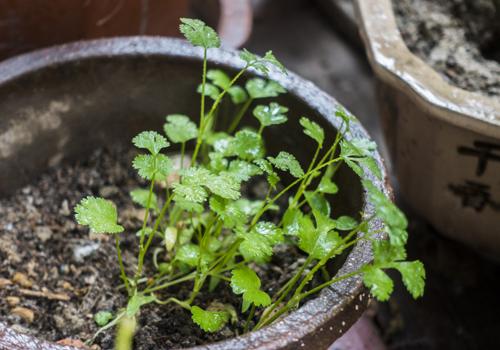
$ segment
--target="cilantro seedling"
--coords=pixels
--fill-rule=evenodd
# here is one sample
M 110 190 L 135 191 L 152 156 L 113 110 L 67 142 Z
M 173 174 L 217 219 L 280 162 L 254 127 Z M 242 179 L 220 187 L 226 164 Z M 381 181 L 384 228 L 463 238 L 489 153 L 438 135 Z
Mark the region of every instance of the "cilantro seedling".
M 216 332 L 238 320 L 237 308 L 247 317 L 243 331 L 265 327 L 299 306 L 304 299 L 337 282 L 359 275 L 374 297 L 381 301 L 388 300 L 393 289 L 393 281 L 386 272 L 390 268 L 400 272 L 404 284 L 414 298 L 424 295 L 425 271 L 420 261 L 406 261 L 407 221 L 404 215 L 372 182 L 373 176 L 381 178 L 382 174 L 373 156 L 376 145 L 367 139 L 353 137 L 348 130 L 353 117 L 339 107 L 334 115 L 341 120 L 341 127 L 332 141 L 319 123 L 305 117 L 290 121 L 287 107 L 275 102 L 256 103 L 248 116 L 252 103 L 279 96 L 287 91 L 278 83 L 261 77 L 251 78 L 244 83 L 239 82 L 245 72 L 253 70 L 267 76 L 271 69 L 287 72 L 271 51 L 260 57 L 246 50 L 242 51 L 243 68 L 232 77 L 219 69 L 207 69 L 207 57 L 210 49 L 220 47 L 220 40 L 216 32 L 200 20 L 182 18 L 180 29 L 188 41 L 203 50 L 201 82 L 197 90 L 201 94 L 199 120 L 194 116 L 171 114 L 166 117 L 162 135 L 157 131 L 144 131 L 133 138 L 132 143 L 141 153 L 134 158 L 132 166 L 147 185 L 130 191 L 131 201 L 145 210 L 141 229 L 137 232 L 138 248 L 137 265 L 126 271 L 120 248 L 120 237 L 128 232 L 120 225 L 116 206 L 108 200 L 94 197 L 85 197 L 75 209 L 77 223 L 88 226 L 92 232 L 113 235 L 115 240 L 121 279 L 128 294 L 128 303 L 116 314 L 104 311 L 95 314 L 95 322 L 102 327 L 93 339 L 105 330 L 118 324 L 117 342 L 129 347 L 136 328 L 136 317 L 147 304 L 174 304 L 190 313 L 193 322 L 206 332 Z M 335 182 L 335 174 L 344 163 L 362 183 L 374 207 L 374 214 L 362 213 L 357 217 L 336 214 L 335 195 L 341 190 Z M 271 156 L 266 150 L 265 128 L 274 128 L 285 123 L 299 123 L 306 137 L 316 145 L 310 161 L 302 162 L 286 149 Z M 278 245 L 292 245 L 305 256 L 294 273 L 278 290 L 266 290 L 255 266 L 269 264 Z M 347 274 L 338 274 L 331 278 L 326 268 L 329 262 L 360 242 L 372 244 L 374 260 Z M 226 305 L 215 302 L 202 306 L 198 295 L 205 290 L 213 291 L 224 285 L 242 299 L 240 305 Z M 256 178 L 266 179 L 267 187 L 265 198 L 245 198 L 241 188 Z M 229 126 L 226 130 L 216 126 L 221 103 L 227 95 L 236 108 Z M 171 143 L 180 145 L 181 161 L 178 168 L 166 153 Z M 192 290 L 186 300 L 179 300 L 171 287 L 183 286 Z M 259 129 L 255 130 L 240 125 L 245 117 L 259 123 Z M 370 224 L 375 220 L 382 220 L 383 226 Z M 208 96 L 211 104 L 207 112 L 205 103 Z M 152 264 L 145 268 L 145 259 L 150 259 Z M 269 221 L 268 217 L 280 216 L 277 220 Z M 318 283 L 318 276 L 323 276 L 324 280 Z

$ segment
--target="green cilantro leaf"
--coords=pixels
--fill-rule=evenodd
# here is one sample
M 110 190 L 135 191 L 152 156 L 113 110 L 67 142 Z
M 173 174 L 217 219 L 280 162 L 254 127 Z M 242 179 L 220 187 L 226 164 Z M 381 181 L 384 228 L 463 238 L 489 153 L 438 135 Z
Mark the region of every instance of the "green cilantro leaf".
M 175 195 L 174 199 L 176 202 L 193 203 L 203 203 L 207 199 L 208 195 L 207 191 L 200 185 L 192 184 L 179 183 L 175 183 L 173 186 L 173 190 Z
M 374 260 L 373 264 L 364 267 L 363 270 L 365 284 L 370 288 L 373 295 L 378 299 L 383 301 L 388 299 L 392 291 L 392 282 L 388 276 L 384 273 L 382 269 L 395 268 L 401 273 L 403 281 L 407 289 L 412 295 L 415 298 L 421 297 L 424 293 L 425 279 L 426 276 L 423 264 L 419 261 L 408 262 L 400 260 L 406 259 L 406 252 L 403 245 L 393 245 L 390 240 L 383 240 L 381 241 L 373 241 L 372 244 L 374 256 Z
M 180 19 L 181 23 L 179 27 L 181 32 L 189 42 L 193 45 L 202 47 L 206 49 L 211 48 L 216 48 L 220 47 L 220 40 L 215 30 L 208 26 L 202 21 L 197 19 L 182 18 Z
M 419 297 L 423 296 L 424 292 L 425 282 L 426 273 L 423 264 L 419 261 L 413 261 L 411 262 L 399 262 L 394 266 L 402 275 L 403 282 L 407 289 L 410 293 L 415 299 Z
M 201 255 L 201 263 L 205 266 L 209 264 L 213 259 L 212 255 L 205 251 L 201 254 L 200 246 L 194 244 L 186 244 L 181 246 L 176 253 L 175 258 L 176 260 L 186 264 L 191 267 L 196 267 L 200 258 L 200 253 Z
M 240 104 L 248 100 L 248 96 L 245 90 L 240 86 L 234 85 L 236 86 L 231 86 L 228 90 L 228 94 L 230 95 L 231 99 L 234 104 Z
M 247 81 L 245 86 L 248 93 L 252 99 L 258 99 L 263 98 L 276 97 L 280 94 L 287 92 L 280 84 L 274 81 L 270 80 L 267 81 L 261 78 L 254 78 Z
M 406 252 L 404 246 L 396 245 L 391 245 L 390 241 L 384 240 L 375 240 L 372 244 L 374 255 L 374 261 L 376 265 L 383 267 L 390 267 L 393 262 L 398 260 L 402 260 L 406 259 Z
M 184 115 L 176 114 L 166 116 L 167 123 L 164 124 L 164 129 L 165 133 L 172 142 L 177 143 L 184 143 L 197 137 L 198 133 L 197 127 L 195 123 L 190 120 L 190 118 Z
M 106 325 L 113 319 L 113 315 L 111 312 L 107 311 L 100 311 L 94 315 L 94 320 L 97 325 L 101 327 L 105 326 Z
M 253 289 L 246 292 L 243 297 L 244 301 L 244 305 L 246 301 L 246 303 L 252 303 L 259 307 L 265 307 L 270 305 L 272 300 L 271 299 L 268 293 L 264 292 L 265 291 Z M 244 312 L 247 310 L 241 310 Z
M 235 155 L 244 160 L 250 161 L 256 159 L 262 158 L 264 154 L 264 147 L 263 142 L 261 137 L 258 133 L 248 130 L 241 130 L 236 133 L 234 138 L 231 143 L 231 147 Z
M 393 290 L 393 282 L 389 276 L 380 268 L 374 265 L 367 265 L 363 267 L 363 280 L 365 285 L 369 288 L 372 295 L 376 297 L 380 301 L 384 301 L 388 300 Z
M 133 138 L 132 142 L 137 148 L 146 149 L 153 155 L 157 155 L 162 149 L 168 147 L 169 144 L 165 137 L 154 131 L 144 131 L 139 134 Z
M 403 245 L 406 243 L 408 235 L 406 231 L 408 223 L 404 214 L 379 190 L 376 187 L 371 181 L 363 180 L 362 183 L 368 192 L 370 199 L 374 206 L 377 216 L 387 225 L 386 230 L 388 233 L 392 245 Z
M 204 185 L 213 193 L 223 198 L 236 200 L 241 196 L 240 189 L 240 182 L 238 181 L 227 173 L 222 173 L 218 175 L 212 175 L 209 179 Z
M 320 146 L 323 144 L 324 140 L 324 132 L 323 128 L 316 123 L 312 121 L 305 117 L 301 117 L 299 122 L 304 128 L 304 133 L 308 136 L 315 140 Z
M 196 213 L 201 214 L 204 210 L 204 206 L 196 202 L 186 200 L 178 197 L 174 197 L 175 203 L 180 209 L 190 213 Z M 184 229 L 183 232 L 185 231 Z
M 335 194 L 338 193 L 338 188 L 336 184 L 329 179 L 331 178 L 326 177 L 322 177 L 319 184 L 317 190 L 321 193 L 331 194 Z
M 262 174 L 262 170 L 257 166 L 251 163 L 241 160 L 233 160 L 229 165 L 228 171 L 236 180 L 240 181 L 247 181 L 253 176 Z
M 265 263 L 272 254 L 273 246 L 283 241 L 283 231 L 270 222 L 261 221 L 255 225 L 253 229 L 249 232 L 240 232 L 239 235 L 243 238 L 243 242 L 240 245 L 239 249 L 243 256 L 248 261 L 254 261 L 260 263 Z
M 206 332 L 216 332 L 222 329 L 229 319 L 229 314 L 224 311 L 207 311 L 197 306 L 191 306 L 192 321 L 195 323 Z
M 204 94 L 209 97 L 213 100 L 216 101 L 220 94 L 220 91 L 216 86 L 209 83 L 206 83 L 205 86 L 205 90 Z M 203 87 L 200 83 L 197 88 L 197 92 L 201 94 L 203 90 Z
M 165 179 L 172 170 L 172 163 L 170 159 L 165 155 L 161 154 L 154 155 L 139 155 L 134 158 L 133 163 L 133 168 L 137 170 L 139 175 L 143 178 L 148 180 L 152 180 L 153 178 L 160 179 Z
M 197 267 L 200 251 L 200 247 L 194 244 L 187 244 L 180 247 L 175 256 L 175 259 L 184 263 L 192 267 Z
M 245 198 L 242 198 L 238 200 L 232 203 L 232 204 L 245 214 L 247 216 L 253 216 L 257 214 L 262 207 L 263 205 L 263 201 L 259 200 L 255 200 L 251 201 Z M 278 206 L 274 205 L 269 207 L 269 210 L 276 210 L 274 211 L 280 210 Z
M 211 69 L 213 70 L 208 70 L 207 75 L 207 79 L 211 80 L 212 84 L 224 90 L 227 90 L 227 92 L 230 96 L 233 103 L 238 104 L 245 102 L 248 98 L 247 94 L 243 88 L 237 85 L 231 86 L 231 80 L 227 74 L 221 70 L 217 69 Z
M 231 284 L 232 289 L 235 294 L 242 294 L 249 290 L 254 289 L 260 289 L 261 284 L 261 280 L 253 270 L 245 266 L 246 267 L 239 268 L 232 271 Z
M 234 293 L 238 295 L 243 293 L 243 305 L 242 312 L 245 312 L 251 304 L 255 304 L 257 306 L 268 306 L 271 302 L 270 296 L 264 291 L 260 290 L 261 282 L 256 273 L 251 269 L 245 266 L 246 267 L 239 268 L 232 271 L 231 286 Z
M 288 108 L 282 106 L 275 102 L 271 102 L 268 106 L 262 105 L 257 105 L 253 111 L 253 115 L 259 120 L 260 124 L 264 127 L 285 123 L 289 119 L 285 116 L 288 111 Z
M 283 234 L 282 230 L 277 227 L 274 223 L 265 221 L 260 221 L 253 227 L 252 231 L 266 238 L 270 244 L 274 245 L 283 241 Z
M 246 214 L 236 202 L 230 202 L 224 199 L 217 196 L 212 196 L 209 201 L 210 207 L 214 212 L 218 214 L 221 219 L 223 223 L 223 227 L 230 228 L 243 225 L 247 222 L 248 218 L 247 214 Z
M 304 176 L 304 172 L 300 164 L 293 155 L 287 152 L 281 151 L 276 158 L 272 157 L 266 158 L 277 168 L 284 171 L 288 171 L 291 175 L 297 178 Z
M 305 191 L 304 194 L 305 197 L 314 214 L 318 213 L 326 217 L 329 217 L 331 212 L 331 208 L 330 204 L 326 198 L 320 193 L 309 191 Z
M 168 252 L 172 251 L 173 247 L 174 248 L 177 241 L 178 236 L 178 232 L 177 228 L 169 226 L 165 229 L 164 233 L 164 237 L 165 247 L 166 247 Z
M 267 51 L 263 58 L 260 57 L 252 53 L 245 49 L 243 49 L 240 54 L 240 58 L 246 62 L 248 67 L 252 67 L 266 75 L 269 73 L 268 65 L 272 65 L 276 67 L 286 74 L 286 70 L 283 64 L 277 60 L 272 51 Z
M 306 252 L 315 259 L 322 259 L 328 256 L 332 251 L 335 248 L 342 244 L 342 240 L 338 233 L 330 229 L 334 226 L 332 222 L 331 225 L 318 225 L 314 227 L 311 220 L 308 216 L 304 216 L 299 220 L 300 226 L 298 235 L 299 237 L 299 248 Z M 329 218 L 324 217 L 325 223 Z
M 246 65 L 249 65 L 254 62 L 258 60 L 258 56 L 250 52 L 246 49 L 244 48 L 240 53 L 240 58 L 248 64 Z
M 271 187 L 275 189 L 277 184 L 280 180 L 280 178 L 276 172 L 274 170 L 272 164 L 268 161 L 264 159 L 258 159 L 253 162 L 262 170 L 262 171 L 268 174 L 267 179 L 267 180 Z
M 283 217 L 283 226 L 284 234 L 292 236 L 297 236 L 301 230 L 300 222 L 303 216 L 302 212 L 296 207 L 289 207 L 286 211 Z
M 268 50 L 264 56 L 264 60 L 278 68 L 281 72 L 286 74 L 286 69 L 284 65 L 277 59 L 271 50 Z
M 149 196 L 149 190 L 141 189 L 136 189 L 132 191 L 131 190 L 130 195 L 133 201 L 138 204 L 145 208 L 147 208 L 147 204 Z M 150 209 L 152 209 L 156 212 L 160 211 L 159 210 L 156 194 L 152 193 L 150 207 Z
M 348 231 L 352 230 L 358 226 L 358 221 L 353 218 L 349 216 L 341 216 L 335 220 L 336 224 L 336 229 L 344 231 Z
M 349 141 L 343 139 L 340 144 L 341 148 L 341 157 L 352 170 L 356 172 L 356 174 L 362 178 L 366 177 L 365 176 L 360 166 L 363 166 L 370 170 L 377 178 L 381 179 L 382 175 L 381 171 L 376 162 L 372 156 L 372 152 L 376 149 L 376 144 L 368 139 L 356 139 Z
M 219 69 L 211 69 L 207 71 L 207 78 L 212 81 L 213 84 L 219 87 L 224 90 L 229 88 L 231 80 L 227 74 L 223 71 Z
M 118 218 L 116 208 L 112 202 L 102 198 L 90 197 L 86 197 L 75 207 L 75 217 L 78 223 L 82 225 L 89 226 L 90 230 L 95 233 L 100 233 L 113 234 L 123 232 L 124 228 L 116 223 Z
M 208 157 L 209 155 L 209 167 L 212 171 L 217 172 L 221 172 L 226 170 L 228 166 L 228 161 L 224 156 L 224 154 L 216 152 L 209 152 Z
M 181 173 L 182 177 L 182 182 L 187 184 L 198 185 L 202 185 L 209 181 L 212 175 L 210 171 L 209 170 L 202 167 L 189 167 L 191 168 L 183 169 Z
M 254 261 L 258 263 L 265 263 L 272 256 L 273 248 L 265 237 L 262 236 L 253 232 L 249 232 L 244 235 L 244 239 L 239 246 L 239 250 L 243 257 L 248 261 Z
M 338 106 L 338 108 L 335 113 L 335 117 L 336 116 L 342 119 L 346 126 L 346 130 L 348 130 L 351 121 L 355 121 L 357 119 L 353 116 L 349 115 L 347 111 L 341 106 Z

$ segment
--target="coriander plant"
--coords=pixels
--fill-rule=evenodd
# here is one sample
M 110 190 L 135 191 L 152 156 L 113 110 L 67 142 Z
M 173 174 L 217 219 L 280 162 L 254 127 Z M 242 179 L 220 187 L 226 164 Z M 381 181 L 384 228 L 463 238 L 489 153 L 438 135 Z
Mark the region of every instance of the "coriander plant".
M 423 295 L 425 274 L 423 264 L 418 261 L 406 262 L 407 220 L 400 210 L 370 181 L 367 172 L 382 176 L 372 156 L 376 144 L 366 139 L 345 139 L 352 118 L 340 108 L 335 115 L 341 120 L 341 127 L 333 141 L 327 139 L 321 126 L 306 117 L 301 117 L 299 121 L 305 135 L 315 141 L 316 147 L 308 164 L 302 164 L 287 150 L 271 155 L 267 154 L 262 131 L 276 125 L 286 123 L 288 108 L 275 102 L 263 104 L 259 102 L 285 93 L 285 89 L 274 81 L 258 77 L 247 80 L 244 86 L 237 85 L 244 73 L 250 70 L 257 71 L 266 77 L 272 65 L 286 74 L 285 69 L 270 50 L 261 58 L 244 49 L 239 55 L 245 66 L 232 77 L 220 70 L 208 70 L 207 56 L 211 48 L 220 47 L 220 40 L 216 32 L 199 20 L 182 18 L 180 29 L 189 42 L 203 50 L 199 121 L 196 125 L 189 116 L 177 114 L 167 116 L 163 134 L 156 131 L 143 131 L 131 140 L 142 153 L 136 156 L 131 165 L 149 185 L 131 192 L 131 199 L 146 210 L 142 226 L 138 234 L 138 257 L 134 275 L 127 274 L 120 249 L 120 239 L 124 229 L 118 222 L 117 210 L 114 204 L 102 198 L 86 197 L 75 209 L 77 223 L 88 226 L 92 232 L 114 235 L 121 280 L 128 296 L 128 304 L 113 314 L 105 310 L 95 314 L 95 321 L 101 328 L 96 335 L 118 324 L 117 345 L 129 342 L 136 326 L 136 318 L 144 305 L 174 303 L 190 312 L 193 321 L 206 332 L 215 332 L 239 317 L 234 308 L 240 308 L 246 319 L 244 331 L 257 330 L 270 324 L 299 306 L 304 299 L 328 286 L 359 274 L 374 297 L 382 301 L 387 300 L 393 289 L 393 281 L 386 273 L 387 268 L 398 270 L 408 291 L 416 298 Z M 375 207 L 374 214 L 361 213 L 361 219 L 346 216 L 334 217 L 329 204 L 339 190 L 333 178 L 342 164 L 349 166 L 360 179 Z M 269 262 L 277 244 L 296 245 L 303 253 L 306 259 L 273 296 L 263 290 L 255 267 Z M 362 240 L 372 243 L 374 260 L 351 273 L 330 278 L 325 264 Z M 227 284 L 235 294 L 241 297 L 241 305 L 222 305 L 217 302 L 205 309 L 197 305 L 197 296 L 203 288 L 214 290 L 220 284 Z M 267 195 L 260 201 L 242 197 L 241 184 L 255 177 L 265 178 L 267 185 Z M 221 103 L 226 100 L 234 104 L 237 111 L 227 125 L 216 124 Z M 181 154 L 179 167 L 163 152 L 172 143 L 179 144 Z M 168 289 L 182 284 L 192 287 L 189 297 L 181 301 Z M 241 126 L 240 122 L 250 113 L 259 122 L 258 130 Z M 157 269 L 145 275 L 144 265 L 147 257 Z M 377 219 L 384 223 L 383 229 L 371 230 L 370 222 Z M 276 221 L 263 220 L 269 212 L 283 213 Z M 323 276 L 323 282 L 313 284 L 314 276 Z M 292 180 L 284 183 L 281 178 L 286 172 Z M 284 208 L 279 206 L 284 198 L 288 204 Z

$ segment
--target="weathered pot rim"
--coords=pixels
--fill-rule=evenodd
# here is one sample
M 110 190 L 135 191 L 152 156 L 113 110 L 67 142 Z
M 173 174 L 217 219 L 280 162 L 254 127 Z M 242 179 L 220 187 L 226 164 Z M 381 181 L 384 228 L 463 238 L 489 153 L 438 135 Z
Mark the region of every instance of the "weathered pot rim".
M 356 276 L 323 290 L 318 297 L 308 302 L 300 308 L 272 325 L 258 331 L 220 342 L 197 347 L 190 349 L 277 349 L 302 347 L 306 345 L 301 339 L 308 335 L 326 332 L 333 329 L 332 324 L 337 325 L 335 339 L 353 324 L 352 317 L 346 317 L 346 313 L 357 313 L 356 318 L 361 314 L 369 297 L 360 276 Z M 142 57 L 163 56 L 167 59 L 178 60 L 201 61 L 203 54 L 201 49 L 193 47 L 184 41 L 179 39 L 156 37 L 122 37 L 124 38 L 102 39 L 71 43 L 31 52 L 0 63 L 0 85 L 16 80 L 41 70 L 84 60 L 120 57 Z M 277 81 L 291 94 L 302 101 L 338 129 L 341 123 L 340 118 L 335 117 L 335 111 L 340 105 L 336 100 L 311 83 L 290 72 L 286 76 L 272 68 L 269 77 Z M 365 241 L 355 245 L 338 273 L 345 274 L 355 270 L 372 259 L 371 245 Z M 41 349 L 66 350 L 75 348 L 53 344 L 30 336 L 18 334 L 0 323 L 0 339 L 4 336 L 19 337 L 28 349 Z M 233 50 L 211 49 L 209 63 L 233 69 L 242 68 L 243 62 L 238 56 L 238 52 Z M 383 180 L 379 180 L 370 173 L 370 178 L 376 186 L 390 196 L 391 192 L 387 179 L 384 165 L 378 151 L 374 156 L 383 174 Z M 356 137 L 370 137 L 358 121 L 352 123 L 348 139 Z M 363 210 L 368 217 L 373 213 L 373 206 L 364 190 Z M 377 230 L 383 226 L 379 220 L 373 220 L 370 229 Z
M 356 0 L 355 3 L 358 25 L 372 67 L 378 76 L 386 83 L 398 89 L 403 85 L 407 87 L 409 97 L 439 118 L 451 124 L 493 137 L 500 137 L 500 99 L 496 97 L 488 97 L 475 92 L 467 91 L 447 83 L 442 76 L 421 59 L 409 51 L 403 39 L 397 26 L 391 0 L 376 0 L 372 1 Z

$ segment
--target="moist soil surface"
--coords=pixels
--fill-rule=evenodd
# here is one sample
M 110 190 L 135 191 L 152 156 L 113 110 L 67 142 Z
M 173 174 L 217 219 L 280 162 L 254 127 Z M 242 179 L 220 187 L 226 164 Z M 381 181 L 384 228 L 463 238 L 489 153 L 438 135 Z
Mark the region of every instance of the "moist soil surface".
M 129 192 L 140 185 L 145 186 L 137 176 L 129 164 L 133 154 L 114 149 L 97 151 L 86 161 L 70 164 L 63 164 L 42 175 L 36 182 L 19 190 L 13 196 L 0 200 L 0 322 L 6 323 L 17 331 L 51 341 L 87 340 L 99 329 L 92 318 L 97 312 L 105 310 L 116 312 L 126 304 L 126 297 L 123 290 L 118 289 L 120 282 L 114 240 L 104 235 L 91 236 L 88 229 L 76 224 L 73 215 L 73 207 L 86 195 L 102 196 L 111 200 L 118 206 L 119 221 L 126 229 L 121 242 L 127 273 L 133 275 L 137 252 L 138 240 L 135 234 L 140 228 L 144 212 L 131 203 Z M 233 337 L 242 331 L 245 315 L 240 315 L 237 324 L 223 328 L 220 332 L 211 334 L 202 332 L 191 320 L 190 313 L 173 304 L 163 306 L 146 306 L 139 317 L 140 326 L 135 337 L 135 349 L 165 349 L 186 347 L 213 342 Z M 262 288 L 271 294 L 289 278 L 300 263 L 304 261 L 302 255 L 294 248 L 288 245 L 278 246 L 271 263 L 265 266 L 254 267 L 262 279 Z M 213 292 L 202 291 L 195 301 L 198 306 L 207 307 L 213 302 L 228 303 L 233 305 L 237 311 L 241 309 L 240 299 L 233 295 L 228 284 L 221 283 Z M 113 349 L 114 330 L 109 330 L 97 339 L 95 349 Z M 162 299 L 174 295 L 180 299 L 187 298 L 192 286 L 188 285 L 160 295 Z M 259 184 L 242 189 L 248 198 L 257 197 Z
M 405 42 L 411 51 L 428 63 L 436 70 L 450 83 L 468 91 L 477 92 L 487 96 L 500 96 L 500 0 L 392 0 L 399 29 Z

